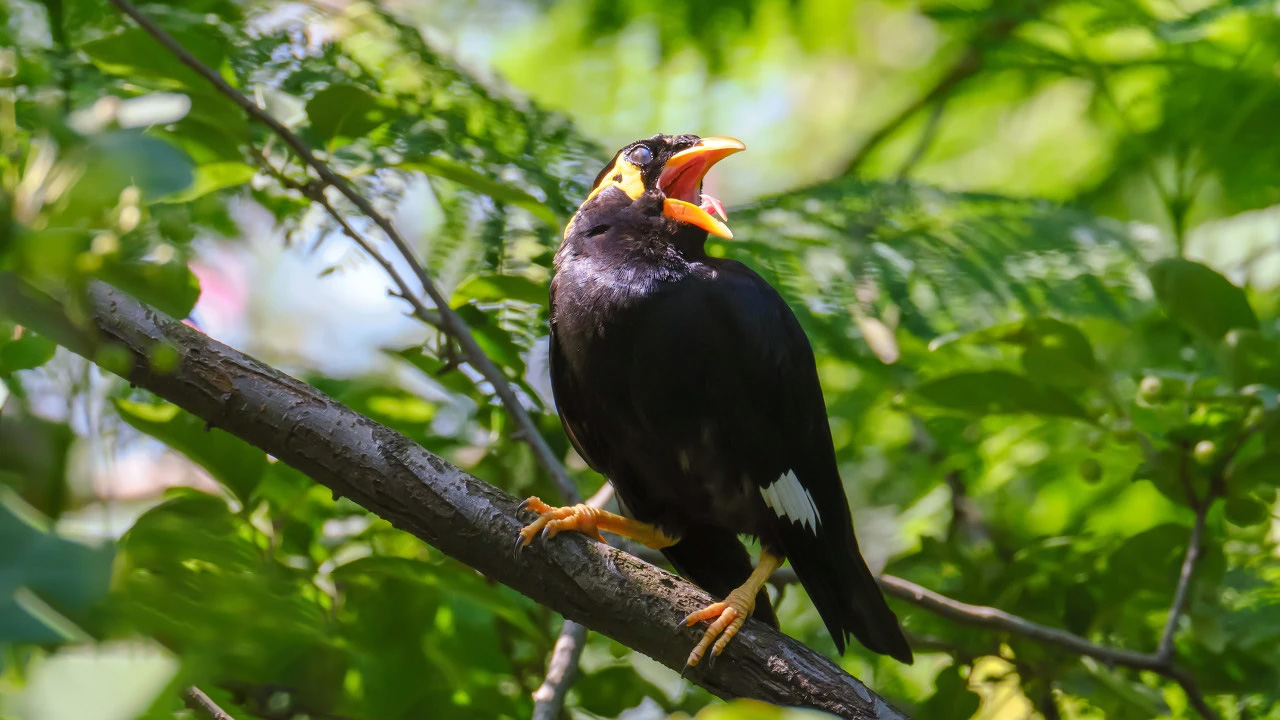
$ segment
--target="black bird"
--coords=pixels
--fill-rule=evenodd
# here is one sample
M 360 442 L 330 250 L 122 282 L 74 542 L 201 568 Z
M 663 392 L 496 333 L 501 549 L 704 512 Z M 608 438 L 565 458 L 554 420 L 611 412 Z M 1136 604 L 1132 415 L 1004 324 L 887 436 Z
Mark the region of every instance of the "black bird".
M 593 190 L 571 220 L 557 254 L 551 292 L 550 370 L 555 399 L 566 432 L 585 462 L 612 481 L 628 518 L 583 505 L 555 509 L 534 497 L 523 504 L 541 515 L 520 533 L 526 546 L 540 530 L 547 536 L 572 528 L 598 538 L 604 529 L 661 550 L 679 572 L 724 601 L 688 616 L 686 624 L 713 620 L 687 663 L 696 666 L 708 649 L 717 656 L 750 614 L 778 626 L 763 585 L 785 558 L 791 562 L 841 653 L 850 634 L 870 649 L 910 664 L 912 652 L 859 551 L 838 469 L 812 349 L 793 313 L 776 290 L 743 263 L 708 256 L 703 248 L 709 234 L 731 238 L 722 204 L 701 192 L 702 179 L 713 164 L 746 146 L 732 138 L 657 135 L 625 146 L 596 179 Z M 757 536 L 763 550 L 755 570 L 739 535 Z

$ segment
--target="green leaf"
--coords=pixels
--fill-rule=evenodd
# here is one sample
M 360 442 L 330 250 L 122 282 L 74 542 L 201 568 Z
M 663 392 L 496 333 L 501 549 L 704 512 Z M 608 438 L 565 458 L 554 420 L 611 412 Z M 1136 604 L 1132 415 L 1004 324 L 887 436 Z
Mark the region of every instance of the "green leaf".
M 361 137 L 387 121 L 387 111 L 377 98 L 362 88 L 347 84 L 335 84 L 320 90 L 305 105 L 313 134 L 327 146 L 338 138 L 353 139 Z
M 67 622 L 82 624 L 89 619 L 89 611 L 107 592 L 115 549 L 109 544 L 93 548 L 63 539 L 44 531 L 15 511 L 19 502 L 11 498 L 0 498 L 0 643 L 54 643 L 78 637 L 82 631 L 67 626 Z
M 1061 320 L 1050 318 L 1029 318 L 1022 321 L 995 326 L 960 336 L 951 342 L 1002 343 L 1023 347 L 1022 364 L 1028 375 L 1042 382 L 1071 387 L 1084 387 L 1095 383 L 1104 375 L 1095 356 L 1091 343 L 1077 327 Z
M 185 262 L 175 260 L 166 263 L 123 261 L 108 261 L 95 274 L 98 278 L 136 297 L 146 303 L 154 306 L 175 319 L 184 319 L 193 311 L 200 294 L 199 279 Z
M 1271 511 L 1268 505 L 1252 497 L 1229 497 L 1225 503 L 1225 514 L 1228 520 L 1239 526 L 1246 526 L 1259 524 L 1271 520 Z
M 1273 487 L 1280 488 L 1280 452 L 1272 451 L 1253 458 L 1233 468 L 1228 478 L 1229 492 L 1233 495 L 1239 495 L 1252 492 L 1260 487 Z
M 525 366 L 521 350 L 510 334 L 499 325 L 496 317 L 491 313 L 486 313 L 471 303 L 456 309 L 458 313 L 469 326 L 477 343 L 494 362 L 518 378 L 522 376 Z
M 13 488 L 23 500 L 47 516 L 57 519 L 66 508 L 68 498 L 67 477 L 68 455 L 75 436 L 66 423 L 49 421 L 31 414 L 22 400 L 12 397 L 0 406 L 0 482 Z
M 1115 673 L 1112 669 L 1101 666 L 1091 659 L 1085 659 L 1081 668 L 1070 671 L 1061 681 L 1062 687 L 1071 694 L 1089 698 L 1090 703 L 1104 710 L 1104 716 L 1110 720 L 1140 720 L 1168 715 L 1168 709 L 1160 692 L 1156 689 L 1131 680 L 1126 675 Z
M 962 670 L 954 666 L 943 669 L 937 676 L 934 694 L 919 707 L 917 716 L 923 718 L 970 718 L 977 712 L 980 702 L 979 696 L 970 689 L 966 678 L 961 676 Z
M 478 192 L 489 196 L 499 202 L 521 208 L 553 228 L 559 226 L 559 219 L 553 211 L 538 199 L 518 188 L 487 176 L 452 160 L 433 155 L 401 163 L 395 166 L 405 170 L 415 170 L 452 181 Z
M 208 86 L 208 81 L 180 62 L 145 30 L 135 27 L 128 27 L 122 31 L 84 43 L 80 47 L 98 67 L 106 72 L 130 78 L 135 82 L 142 79 L 157 87 L 171 89 L 191 89 L 203 92 Z M 228 45 L 214 24 L 203 24 L 199 28 L 168 26 L 165 30 L 207 67 L 218 68 L 225 62 Z
M 144 715 L 178 672 L 178 663 L 168 651 L 153 643 L 141 643 L 134 641 L 62 649 L 33 667 L 33 671 L 15 704 L 25 710 L 25 717 L 47 720 L 77 720 L 83 718 L 98 720 L 134 720 Z
M 120 620 L 134 631 L 160 637 L 186 661 L 222 677 L 291 686 L 300 697 L 326 698 L 341 688 L 347 655 L 334 652 L 338 637 L 321 606 L 324 599 L 310 580 L 314 572 L 285 565 L 275 551 L 267 552 L 268 540 L 247 518 L 232 512 L 224 499 L 184 488 L 170 492 L 170 499 L 143 514 L 121 541 L 121 559 L 114 589 L 120 600 L 115 604 Z
M 617 717 L 625 711 L 638 705 L 647 697 L 661 697 L 663 692 L 637 675 L 634 668 L 629 664 L 608 665 L 594 672 L 584 673 L 574 684 L 574 690 L 578 696 L 578 706 L 598 717 Z
M 1231 329 L 1224 337 L 1218 347 L 1219 356 L 1223 369 L 1233 386 L 1240 388 L 1250 385 L 1257 384 L 1280 387 L 1280 341 L 1265 337 L 1255 330 L 1247 329 Z
M 94 136 L 86 147 L 75 156 L 85 170 L 73 188 L 68 203 L 80 212 L 90 216 L 115 206 L 123 189 L 136 185 L 146 203 L 183 191 L 192 184 L 193 178 L 190 158 L 180 149 L 164 141 L 133 130 L 125 130 Z
M 491 303 L 514 300 L 542 306 L 548 302 L 548 286 L 523 276 L 493 274 L 473 276 L 464 281 L 454 292 L 450 302 L 452 306 L 458 307 L 470 301 L 485 303 Z
M 227 161 L 223 162 L 211 162 L 195 166 L 192 184 L 187 189 L 161 199 L 168 203 L 186 203 L 216 191 L 245 184 L 253 178 L 257 171 L 254 167 L 240 161 Z
M 202 420 L 170 403 L 149 404 L 116 399 L 115 406 L 120 415 L 129 425 L 160 440 L 206 470 L 219 482 L 232 491 L 242 503 L 246 503 L 267 467 L 267 457 L 263 451 L 220 429 L 208 428 Z
M 1202 264 L 1178 258 L 1169 258 L 1158 262 L 1150 268 L 1148 274 L 1158 301 L 1168 315 L 1188 330 L 1212 342 L 1216 342 L 1233 328 L 1257 329 L 1258 321 L 1243 291 L 1217 272 Z
M 0 339 L 0 376 L 5 376 L 17 371 L 30 369 L 42 366 L 54 356 L 57 347 L 54 342 L 33 332 L 27 331 L 19 338 L 12 340 Z
M 997 414 L 1026 413 L 1087 419 L 1087 414 L 1081 406 L 1069 397 L 1057 390 L 1039 385 L 1026 377 L 1005 370 L 963 372 L 927 381 L 915 389 L 914 396 L 941 408 L 975 414 Z

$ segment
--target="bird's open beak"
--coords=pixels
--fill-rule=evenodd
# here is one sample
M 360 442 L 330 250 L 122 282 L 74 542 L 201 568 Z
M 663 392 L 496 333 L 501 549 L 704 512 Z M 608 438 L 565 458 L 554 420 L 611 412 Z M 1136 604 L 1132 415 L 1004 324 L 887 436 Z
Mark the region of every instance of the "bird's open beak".
M 722 205 L 718 200 L 700 192 L 702 180 L 712 166 L 727 156 L 745 149 L 745 145 L 737 139 L 725 137 L 706 137 L 693 146 L 672 156 L 665 165 L 658 182 L 659 188 L 667 196 L 664 202 L 664 215 L 700 227 L 710 234 L 729 239 L 734 237 L 724 221 L 728 219 Z M 713 212 L 719 214 L 721 218 L 714 217 Z

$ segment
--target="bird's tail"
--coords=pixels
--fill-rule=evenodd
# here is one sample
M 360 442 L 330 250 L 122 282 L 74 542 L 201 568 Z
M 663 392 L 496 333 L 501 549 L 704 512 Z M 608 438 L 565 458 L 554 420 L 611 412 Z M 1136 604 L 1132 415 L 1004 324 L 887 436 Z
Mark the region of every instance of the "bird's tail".
M 888 606 L 872 573 L 860 553 L 851 523 L 844 529 L 841 523 L 818 527 L 817 532 L 795 523 L 788 523 L 779 528 L 787 556 L 823 620 L 839 651 L 843 652 L 849 634 L 871 651 L 890 656 L 909 665 L 912 661 L 912 653 L 895 614 Z
M 842 586 L 842 626 L 863 645 L 872 651 L 892 657 L 906 664 L 913 663 L 913 655 L 896 616 L 886 602 L 875 577 L 870 570 L 860 552 L 853 532 L 848 533 L 849 540 Z

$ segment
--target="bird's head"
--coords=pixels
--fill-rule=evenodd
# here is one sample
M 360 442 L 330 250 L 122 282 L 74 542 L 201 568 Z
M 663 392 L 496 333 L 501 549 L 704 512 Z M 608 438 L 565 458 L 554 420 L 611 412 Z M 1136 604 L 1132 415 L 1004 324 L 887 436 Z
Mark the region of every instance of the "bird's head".
M 721 202 L 702 192 L 702 181 L 711 167 L 726 156 L 745 149 L 742 141 L 725 137 L 700 137 L 693 135 L 659 135 L 636 141 L 623 147 L 596 177 L 593 188 L 566 231 L 566 236 L 573 231 L 580 216 L 607 214 L 622 216 L 665 218 L 663 222 L 681 228 L 692 226 L 720 237 L 731 238 L 732 234 L 725 222 L 727 218 Z M 629 210 L 640 210 L 639 214 L 625 213 Z

